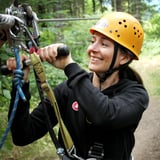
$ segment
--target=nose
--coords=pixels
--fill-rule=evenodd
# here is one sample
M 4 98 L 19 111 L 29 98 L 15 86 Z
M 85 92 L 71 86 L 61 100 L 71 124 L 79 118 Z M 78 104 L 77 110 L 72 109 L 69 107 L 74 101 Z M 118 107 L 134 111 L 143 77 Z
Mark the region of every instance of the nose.
M 89 52 L 87 53 L 92 53 L 90 52 L 95 53 L 99 51 L 99 46 L 97 42 L 93 42 L 95 43 L 91 43 L 88 47 L 87 51 Z

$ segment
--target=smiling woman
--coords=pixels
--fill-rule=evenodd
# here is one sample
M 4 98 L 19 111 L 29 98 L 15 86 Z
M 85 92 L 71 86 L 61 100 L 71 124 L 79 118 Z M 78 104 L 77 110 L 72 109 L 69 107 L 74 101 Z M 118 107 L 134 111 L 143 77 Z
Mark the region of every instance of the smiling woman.
M 131 154 L 135 141 L 134 132 L 144 112 L 148 105 L 149 100 L 147 91 L 144 87 L 139 74 L 129 67 L 130 62 L 133 60 L 138 60 L 143 40 L 143 30 L 140 23 L 130 14 L 119 12 L 113 12 L 102 17 L 90 30 L 91 36 L 91 43 L 88 47 L 89 65 L 90 72 L 89 73 L 82 69 L 73 59 L 71 54 L 57 58 L 57 48 L 61 46 L 59 43 L 50 45 L 40 49 L 40 54 L 39 55 L 43 61 L 46 61 L 56 68 L 63 70 L 67 78 L 67 80 L 58 85 L 53 89 L 62 118 L 72 138 L 76 151 L 72 156 L 65 150 L 66 155 L 68 155 L 69 159 L 83 159 L 112 160 L 131 160 Z M 48 131 L 46 125 L 46 118 L 44 112 L 44 106 L 42 102 L 30 113 L 29 110 L 30 93 L 29 88 L 29 68 L 25 68 L 25 82 L 22 87 L 24 93 L 27 99 L 27 103 L 19 100 L 17 112 L 11 130 L 14 143 L 21 146 L 29 144 L 45 135 Z M 49 118 L 53 127 L 58 123 L 51 103 L 47 97 L 44 102 L 47 109 Z M 10 110 L 11 112 L 15 95 L 15 86 L 12 89 L 12 96 Z M 59 133 L 59 142 L 63 148 L 64 144 L 61 133 Z M 12 68 L 14 63 L 9 60 L 7 64 L 8 68 Z
M 113 56 L 114 46 L 114 41 L 101 34 L 97 32 L 95 32 L 92 37 L 92 44 L 90 44 L 87 51 L 90 58 L 89 67 L 90 70 L 96 72 L 98 74 L 103 73 L 110 68 L 109 67 L 109 66 L 111 62 Z

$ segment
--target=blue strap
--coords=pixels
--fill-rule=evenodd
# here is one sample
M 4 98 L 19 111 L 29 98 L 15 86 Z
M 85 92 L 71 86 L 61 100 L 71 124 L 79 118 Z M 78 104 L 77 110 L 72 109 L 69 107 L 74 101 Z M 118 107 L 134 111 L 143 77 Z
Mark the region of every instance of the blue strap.
M 20 59 L 19 50 L 18 48 L 14 48 L 14 50 L 16 61 L 16 68 L 14 72 L 14 77 L 13 81 L 14 85 L 16 88 L 16 94 L 13 107 L 8 123 L 5 131 L 2 136 L 1 140 L 0 141 L 0 149 L 1 149 L 6 139 L 12 125 L 14 119 L 18 104 L 19 100 L 19 98 L 20 96 L 22 100 L 26 101 L 25 95 L 24 94 L 21 88 L 24 82 L 23 83 L 23 78 L 24 74 L 22 70 L 21 69 L 21 63 Z

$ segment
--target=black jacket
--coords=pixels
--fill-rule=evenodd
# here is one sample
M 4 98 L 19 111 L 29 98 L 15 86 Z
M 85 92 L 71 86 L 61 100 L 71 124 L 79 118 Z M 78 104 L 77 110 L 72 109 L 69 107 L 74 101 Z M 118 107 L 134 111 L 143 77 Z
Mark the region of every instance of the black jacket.
M 147 92 L 142 85 L 128 79 L 122 79 L 115 85 L 102 91 L 92 85 L 90 74 L 81 69 L 77 64 L 73 63 L 65 67 L 65 73 L 68 78 L 68 80 L 55 87 L 54 91 L 61 113 L 63 119 L 72 137 L 77 150 L 77 154 L 83 158 L 87 158 L 88 152 L 93 144 L 98 143 L 103 144 L 104 154 L 104 160 L 129 160 L 135 142 L 134 137 L 134 132 L 141 118 L 143 111 L 147 108 L 149 100 Z M 29 88 L 29 84 L 24 84 L 23 90 L 28 100 L 27 102 L 19 101 L 17 112 L 11 129 L 13 140 L 16 145 L 26 145 L 44 136 L 47 132 L 43 107 L 41 103 L 36 107 L 30 115 L 29 112 L 29 101 L 30 97 Z M 53 108 L 48 100 L 46 98 L 45 102 L 47 106 L 48 113 L 53 126 L 55 126 L 57 123 Z M 9 115 L 14 102 L 15 89 L 13 89 Z

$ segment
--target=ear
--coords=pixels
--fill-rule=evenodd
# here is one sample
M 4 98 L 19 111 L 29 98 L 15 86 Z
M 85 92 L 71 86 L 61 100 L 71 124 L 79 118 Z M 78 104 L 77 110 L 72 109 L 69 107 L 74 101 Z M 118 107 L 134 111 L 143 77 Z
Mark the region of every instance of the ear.
M 131 60 L 131 56 L 128 54 L 120 53 L 120 59 L 119 64 L 121 65 L 125 64 Z

